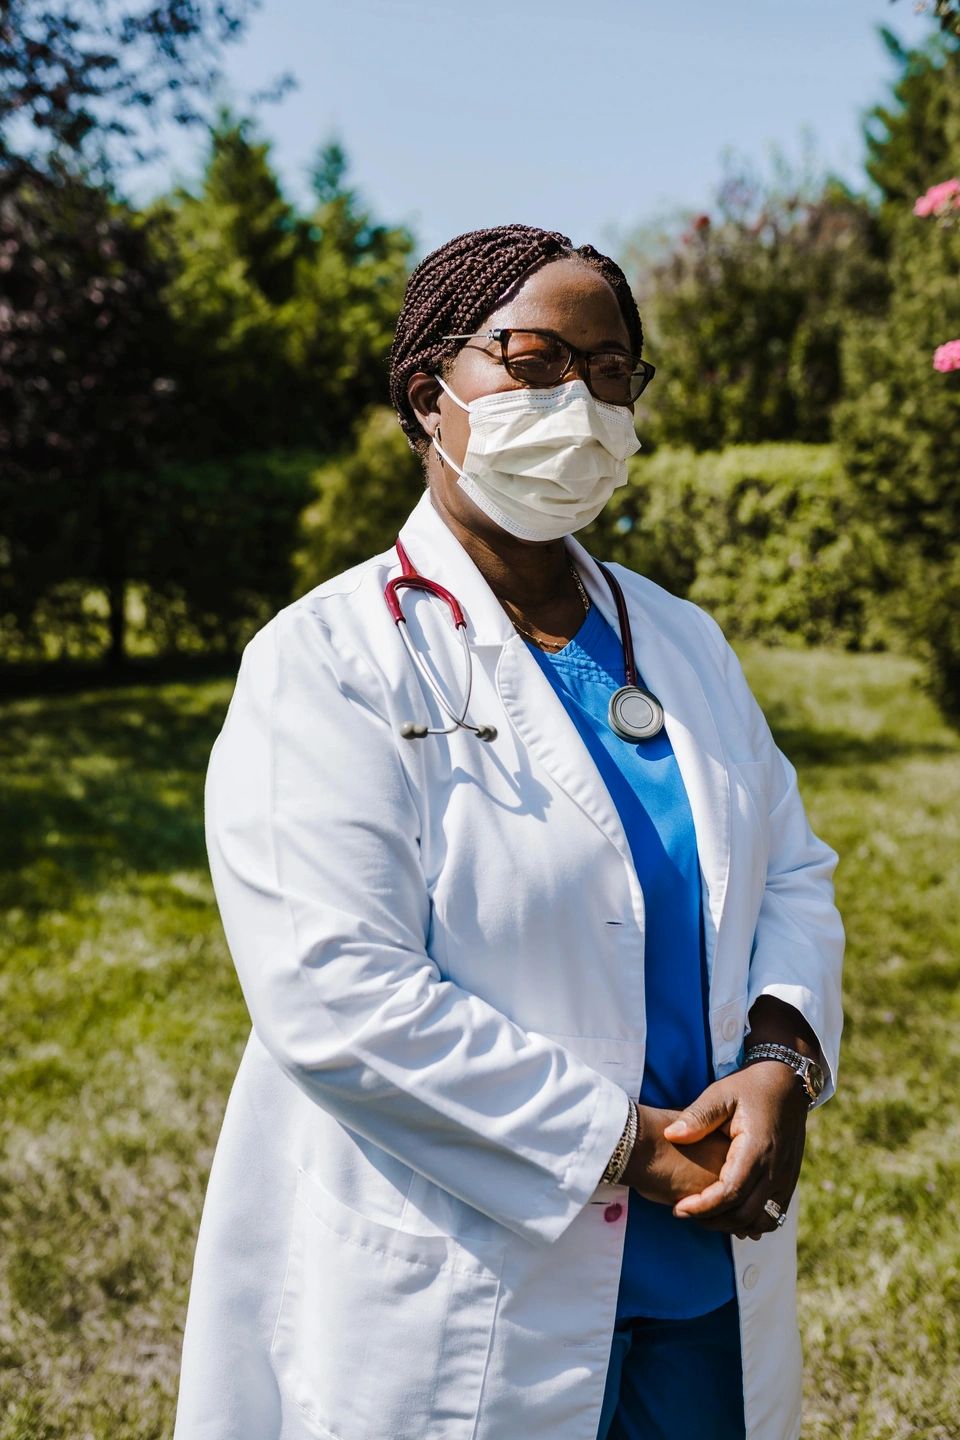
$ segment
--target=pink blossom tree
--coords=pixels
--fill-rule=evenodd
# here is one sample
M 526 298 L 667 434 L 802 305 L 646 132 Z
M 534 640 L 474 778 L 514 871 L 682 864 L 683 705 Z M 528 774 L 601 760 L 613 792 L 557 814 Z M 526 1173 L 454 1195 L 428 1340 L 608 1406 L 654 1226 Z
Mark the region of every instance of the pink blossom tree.
M 960 208 L 960 179 L 953 177 L 930 187 L 922 196 L 917 198 L 913 208 L 913 215 L 923 218 L 934 218 L 942 225 L 955 225 Z M 960 370 L 960 338 L 941 343 L 933 352 L 933 368 L 943 373 Z

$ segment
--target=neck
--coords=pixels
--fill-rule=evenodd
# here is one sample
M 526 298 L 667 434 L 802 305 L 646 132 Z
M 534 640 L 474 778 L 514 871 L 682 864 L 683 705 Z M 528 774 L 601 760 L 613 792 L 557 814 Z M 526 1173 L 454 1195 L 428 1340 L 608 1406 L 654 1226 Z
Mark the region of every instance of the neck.
M 434 506 L 446 524 L 462 545 L 498 599 L 524 613 L 535 612 L 569 595 L 573 585 L 567 549 L 564 540 L 533 544 L 521 541 L 492 525 L 489 531 L 479 532 L 466 526 L 444 506 L 435 490 L 432 496 Z

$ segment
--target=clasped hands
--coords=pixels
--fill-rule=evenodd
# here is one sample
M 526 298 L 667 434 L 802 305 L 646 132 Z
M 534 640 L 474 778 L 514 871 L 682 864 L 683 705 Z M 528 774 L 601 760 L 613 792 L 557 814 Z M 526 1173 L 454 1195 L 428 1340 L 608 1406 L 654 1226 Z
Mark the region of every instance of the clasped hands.
M 674 1216 L 707 1229 L 757 1239 L 776 1228 L 776 1221 L 763 1210 L 769 1198 L 786 1211 L 798 1178 L 804 1151 L 807 1103 L 794 1071 L 778 1061 L 766 1061 L 751 1065 L 709 1085 L 693 1103 L 682 1112 L 639 1105 L 638 1137 L 623 1181 L 654 1202 L 672 1205 Z

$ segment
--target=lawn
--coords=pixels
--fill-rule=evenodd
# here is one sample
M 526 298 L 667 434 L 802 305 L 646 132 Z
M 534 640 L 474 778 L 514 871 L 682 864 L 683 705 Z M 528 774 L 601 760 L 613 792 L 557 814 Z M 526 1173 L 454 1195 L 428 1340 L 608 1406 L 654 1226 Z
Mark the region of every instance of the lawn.
M 203 1186 L 227 1092 L 245 1038 L 246 1017 L 213 904 L 203 849 L 201 801 L 204 764 L 229 698 L 230 684 L 218 681 L 144 686 L 9 702 L 0 709 L 0 755 L 4 792 L 0 838 L 0 908 L 4 913 L 0 1005 L 9 1030 L 0 1054 L 3 1101 L 0 1155 L 0 1440 L 159 1440 L 171 1433 L 180 1334 Z M 955 1099 L 960 1056 L 960 739 L 940 722 L 904 658 L 745 649 L 746 668 L 782 745 L 797 763 L 814 826 L 842 855 L 837 887 L 849 934 L 846 992 L 847 1028 L 839 1095 L 811 1121 L 801 1213 L 801 1308 L 807 1360 L 806 1440 L 946 1440 L 957 1435 L 960 1406 L 960 1106 Z

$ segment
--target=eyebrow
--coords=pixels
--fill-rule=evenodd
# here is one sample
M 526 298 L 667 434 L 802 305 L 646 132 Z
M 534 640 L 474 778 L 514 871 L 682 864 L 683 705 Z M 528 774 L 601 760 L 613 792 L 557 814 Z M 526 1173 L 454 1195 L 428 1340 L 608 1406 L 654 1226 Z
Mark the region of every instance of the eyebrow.
M 542 333 L 552 335 L 567 344 L 574 344 L 559 332 L 549 327 L 517 324 L 519 325 L 493 327 L 523 332 Z M 622 351 L 629 354 L 634 353 L 630 345 L 614 339 L 606 338 L 590 349 L 596 352 L 608 349 Z

